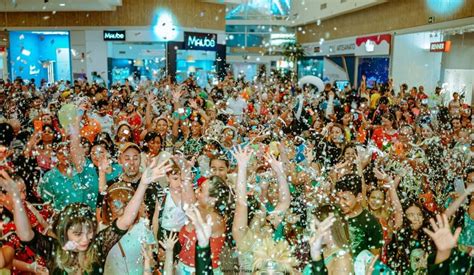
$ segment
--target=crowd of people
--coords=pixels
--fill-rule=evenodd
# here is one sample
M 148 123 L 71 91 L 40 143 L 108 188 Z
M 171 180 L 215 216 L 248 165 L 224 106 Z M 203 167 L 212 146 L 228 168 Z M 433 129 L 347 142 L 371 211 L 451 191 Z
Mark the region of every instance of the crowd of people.
M 160 81 L 125 81 L 107 88 L 104 84 L 79 80 L 51 85 L 17 79 L 12 82 L 0 80 L 0 176 L 1 232 L 0 266 L 2 274 L 363 274 L 471 274 L 474 270 L 474 161 L 471 157 L 474 150 L 471 106 L 456 92 L 452 99 L 440 88 L 426 93 L 423 87 L 394 86 L 394 80 L 369 86 L 364 76 L 359 86 L 337 90 L 328 82 L 321 92 L 310 85 L 299 87 L 295 81 L 274 73 L 261 75 L 250 82 L 228 75 L 216 84 L 199 88 L 192 76 L 178 85 L 170 76 Z

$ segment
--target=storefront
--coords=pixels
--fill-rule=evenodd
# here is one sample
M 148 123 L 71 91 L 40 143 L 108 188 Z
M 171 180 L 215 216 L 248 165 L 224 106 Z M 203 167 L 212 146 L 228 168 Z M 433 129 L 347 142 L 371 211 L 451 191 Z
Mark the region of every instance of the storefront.
M 339 88 L 341 88 L 349 83 L 352 85 L 360 83 L 361 75 L 365 74 L 369 82 L 369 86 L 373 86 L 374 82 L 380 83 L 387 82 L 389 76 L 391 35 L 388 34 L 377 35 L 364 37 L 340 39 L 336 40 L 304 44 L 305 56 L 298 64 L 298 76 L 300 78 L 306 75 L 313 75 L 321 78 L 323 81 L 333 83 L 342 83 Z
M 183 45 L 176 50 L 176 79 L 178 83 L 183 81 L 187 78 L 192 75 L 197 83 L 201 87 L 206 87 L 210 83 L 215 83 L 217 76 L 217 68 L 218 58 L 217 53 L 218 49 L 217 34 L 209 33 L 205 33 L 185 32 Z
M 165 42 L 127 42 L 127 32 L 124 30 L 104 30 L 103 37 L 104 41 L 107 41 L 108 62 L 108 79 L 113 84 L 124 84 L 125 79 L 132 80 L 136 83 L 140 83 L 140 81 L 147 80 L 158 81 L 166 75 L 166 46 Z
M 444 95 L 444 103 L 446 106 L 453 97 L 453 93 L 458 92 L 465 103 L 473 104 L 474 80 L 474 72 L 472 60 L 474 59 L 472 48 L 474 41 L 474 25 L 466 25 L 459 27 L 446 29 L 440 28 L 435 31 L 426 31 L 411 33 L 403 33 L 395 35 L 394 42 L 392 73 L 396 85 L 400 85 L 402 81 L 410 87 L 414 87 L 424 86 L 425 92 L 431 96 L 434 92 L 436 87 L 441 87 Z
M 38 85 L 43 79 L 50 83 L 61 80 L 71 80 L 71 62 L 70 37 L 68 31 L 13 31 L 9 33 L 9 52 L 8 56 L 10 67 L 10 75 L 12 79 L 19 78 L 27 80 L 33 80 Z
M 377 83 L 387 83 L 389 79 L 390 67 L 390 53 L 392 34 L 381 34 L 371 36 L 359 37 L 355 39 L 355 54 L 357 57 L 357 83 L 359 83 L 363 74 L 367 77 L 367 86 L 372 87 Z
M 104 32 L 104 40 L 107 44 L 108 68 L 108 78 L 110 83 L 123 83 L 125 79 L 134 80 L 135 83 L 145 80 L 159 81 L 169 73 L 173 77 L 180 83 L 190 76 L 194 77 L 199 86 L 204 87 L 210 82 L 214 82 L 219 73 L 225 72 L 224 66 L 225 62 L 225 46 L 219 43 L 217 33 L 179 32 L 173 41 L 164 41 L 149 31 L 129 30 L 109 30 Z
M 430 51 L 431 54 L 442 54 L 441 65 L 441 71 L 442 87 L 444 87 L 446 95 L 445 100 L 446 104 L 453 98 L 452 96 L 454 92 L 458 92 L 463 102 L 472 105 L 474 102 L 473 92 L 474 94 L 474 65 L 473 67 L 474 54 L 472 45 L 474 45 L 474 26 L 471 26 L 462 28 L 454 34 L 448 34 L 444 36 L 443 40 L 438 41 L 431 44 Z
M 298 62 L 298 76 L 300 78 L 306 75 L 313 75 L 323 79 L 323 81 L 332 83 L 349 81 L 350 83 L 354 83 L 355 63 L 355 44 L 354 39 L 338 39 L 340 40 L 324 41 L 313 43 L 304 44 L 303 47 L 305 51 L 305 57 Z

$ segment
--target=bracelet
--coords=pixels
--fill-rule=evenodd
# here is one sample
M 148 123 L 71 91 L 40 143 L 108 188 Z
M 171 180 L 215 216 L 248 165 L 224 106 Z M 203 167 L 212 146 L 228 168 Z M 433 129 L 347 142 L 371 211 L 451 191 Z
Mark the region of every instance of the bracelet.
M 32 271 L 36 273 L 37 271 L 37 265 L 38 267 L 37 262 L 34 262 L 30 264 L 30 267 L 34 270 Z

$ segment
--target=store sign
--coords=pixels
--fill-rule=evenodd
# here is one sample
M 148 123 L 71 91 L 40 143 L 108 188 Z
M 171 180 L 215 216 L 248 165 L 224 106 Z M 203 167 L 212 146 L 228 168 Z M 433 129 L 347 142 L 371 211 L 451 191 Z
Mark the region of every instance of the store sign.
M 325 41 L 321 43 L 317 42 L 318 43 L 311 43 L 303 45 L 303 47 L 306 56 L 314 56 L 337 55 L 349 55 L 354 53 L 356 46 L 352 39 L 344 39 L 346 40 L 330 41 Z
M 449 52 L 451 47 L 451 41 L 443 41 L 441 42 L 432 42 L 430 46 L 430 52 Z
M 217 49 L 217 34 L 198 33 L 186 32 L 184 34 L 185 49 L 201 50 L 210 51 L 216 51 Z
M 104 32 L 103 37 L 104 41 L 125 41 L 126 39 L 126 34 L 125 30 L 114 31 L 110 31 L 104 30 Z
M 384 55 L 390 55 L 391 39 L 392 38 L 391 34 L 383 34 L 381 35 L 377 35 L 364 37 L 360 37 L 356 38 L 355 44 L 356 46 L 355 51 L 355 55 L 358 56 Z

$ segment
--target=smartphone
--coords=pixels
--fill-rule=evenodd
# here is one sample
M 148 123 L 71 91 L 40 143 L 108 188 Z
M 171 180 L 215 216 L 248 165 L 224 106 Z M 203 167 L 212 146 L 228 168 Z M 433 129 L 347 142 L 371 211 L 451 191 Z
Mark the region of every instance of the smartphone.
M 36 120 L 32 123 L 34 124 L 34 131 L 36 132 L 40 132 L 42 129 L 42 122 L 40 120 Z

